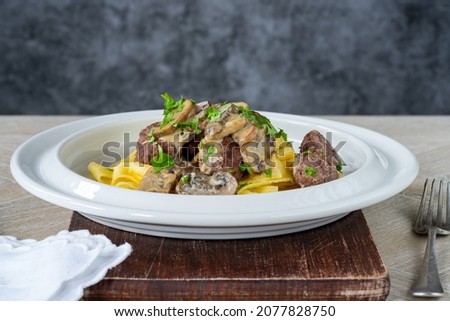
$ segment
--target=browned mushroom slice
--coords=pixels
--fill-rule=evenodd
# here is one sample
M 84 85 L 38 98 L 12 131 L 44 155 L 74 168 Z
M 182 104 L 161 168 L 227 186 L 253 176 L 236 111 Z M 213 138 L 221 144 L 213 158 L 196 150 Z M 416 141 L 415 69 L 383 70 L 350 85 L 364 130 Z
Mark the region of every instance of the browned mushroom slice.
M 152 192 L 165 193 L 169 193 L 174 190 L 178 177 L 177 173 L 172 172 L 169 170 L 164 170 L 156 173 L 150 168 L 143 177 L 138 187 L 138 190 Z
M 223 122 L 214 122 L 207 125 L 205 129 L 205 135 L 209 141 L 219 140 L 236 132 L 243 128 L 248 123 L 246 119 L 242 117 L 236 116 L 238 115 L 234 115 L 230 117 Z
M 247 108 L 251 108 L 250 107 L 246 102 L 232 102 L 233 105 Z
M 182 177 L 176 187 L 176 192 L 180 194 L 191 195 L 231 195 L 236 193 L 238 185 L 238 183 L 234 176 L 227 172 L 217 172 L 212 175 L 208 175 L 201 173 L 189 173 Z
M 233 134 L 232 136 L 235 141 L 241 146 L 247 143 L 255 140 L 258 134 L 259 129 L 254 125 L 250 123 L 246 126 Z
M 246 139 L 242 136 L 236 138 L 240 139 L 241 144 L 240 145 L 242 157 L 244 163 L 250 166 L 255 173 L 262 173 L 266 168 L 270 159 L 272 151 L 271 146 L 271 141 L 270 137 L 266 133 L 266 129 L 258 129 L 255 131 L 251 132 L 250 131 Z M 249 140 L 250 137 L 253 137 L 253 140 Z
M 174 125 L 178 123 L 183 122 L 187 119 L 192 112 L 195 111 L 194 105 L 191 100 L 187 99 L 185 99 L 183 103 L 183 109 L 180 111 L 174 114 L 173 119 L 167 124 L 161 128 L 156 128 L 153 134 L 156 137 L 167 135 L 173 132 L 177 129 Z
M 205 110 L 210 106 L 211 106 L 211 103 L 208 101 L 201 101 L 203 102 L 199 102 L 195 104 L 196 110 L 197 108 L 197 112 L 201 112 Z
M 180 157 L 180 154 L 182 151 L 183 146 L 189 142 L 194 138 L 195 134 L 191 131 L 186 131 L 178 130 L 172 133 L 161 137 L 157 139 L 158 144 L 162 146 L 165 152 L 174 157 Z

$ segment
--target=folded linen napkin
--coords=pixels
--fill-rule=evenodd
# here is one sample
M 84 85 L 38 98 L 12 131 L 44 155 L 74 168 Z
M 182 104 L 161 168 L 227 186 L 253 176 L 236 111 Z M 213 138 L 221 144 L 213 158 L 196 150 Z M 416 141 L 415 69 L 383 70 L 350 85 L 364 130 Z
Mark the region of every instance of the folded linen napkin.
M 55 235 L 41 241 L 31 240 L 19 240 L 11 236 L 0 236 L 0 300 L 79 300 L 83 295 L 83 289 L 100 281 L 105 275 L 109 269 L 119 264 L 129 256 L 132 250 L 130 244 L 126 243 L 116 247 L 105 235 L 91 235 L 88 230 L 70 231 L 64 230 Z

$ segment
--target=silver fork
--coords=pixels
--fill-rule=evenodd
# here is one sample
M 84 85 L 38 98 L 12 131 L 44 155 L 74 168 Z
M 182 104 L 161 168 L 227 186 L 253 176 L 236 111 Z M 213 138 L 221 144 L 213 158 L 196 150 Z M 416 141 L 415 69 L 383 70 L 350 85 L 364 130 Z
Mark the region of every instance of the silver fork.
M 421 202 L 419 207 L 418 214 L 414 228 L 415 232 L 421 234 L 428 234 L 427 244 L 419 276 L 411 289 L 411 293 L 415 296 L 428 297 L 435 297 L 440 296 L 444 293 L 439 276 L 435 249 L 436 235 L 446 235 L 450 234 L 450 182 L 445 180 L 432 179 L 430 188 L 430 181 L 428 178 L 425 182 Z M 445 208 L 445 223 L 444 220 L 444 206 Z M 436 191 L 437 193 L 437 206 L 436 203 Z

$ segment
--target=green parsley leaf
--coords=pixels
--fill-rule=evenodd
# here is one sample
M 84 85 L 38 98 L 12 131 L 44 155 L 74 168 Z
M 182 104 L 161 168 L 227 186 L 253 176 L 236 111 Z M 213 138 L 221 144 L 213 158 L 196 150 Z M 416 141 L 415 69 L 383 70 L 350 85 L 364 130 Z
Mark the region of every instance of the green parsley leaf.
M 304 171 L 306 172 L 304 173 L 308 176 L 312 176 L 311 177 L 316 175 L 317 173 L 315 169 L 311 167 L 306 167 Z
M 198 135 L 202 133 L 202 131 L 199 127 L 198 129 L 199 122 L 199 118 L 197 117 L 196 116 L 192 122 L 183 122 L 175 124 L 174 127 L 181 128 L 189 128 L 191 129 Z
M 156 139 L 153 135 L 154 131 L 154 128 L 152 128 L 148 136 L 147 141 L 151 143 L 156 141 Z
M 267 177 L 269 178 L 272 177 L 272 168 L 267 168 L 265 171 L 266 178 Z
M 242 116 L 255 123 L 256 126 L 261 129 L 265 126 L 267 127 L 267 131 L 268 135 L 277 138 L 281 137 L 286 141 L 288 140 L 287 135 L 281 128 L 279 131 L 274 127 L 269 119 L 261 114 L 255 113 L 248 107 L 239 106 L 239 111 Z
M 281 138 L 279 137 L 283 138 L 284 141 L 287 141 L 288 139 L 287 134 L 281 129 L 275 134 L 275 138 Z
M 276 127 L 271 126 L 267 126 L 267 131 L 268 135 L 273 137 L 277 137 L 278 131 L 274 128 Z
M 233 105 L 229 103 L 222 103 L 221 106 L 223 106 L 223 109 L 221 110 L 218 108 L 214 106 L 210 106 L 206 111 L 206 114 L 207 118 L 210 122 L 214 122 L 218 120 L 219 120 L 223 113 L 224 113 Z
M 239 167 L 240 171 L 244 172 L 246 171 L 250 173 L 251 173 L 252 169 L 250 165 L 243 163 L 239 165 Z
M 168 112 L 163 119 L 160 125 L 160 129 L 161 129 L 172 121 L 174 116 L 174 112 Z
M 190 178 L 189 174 L 185 174 L 187 175 L 182 176 L 180 180 L 183 185 L 188 183 L 190 179 Z
M 241 183 L 239 183 L 239 188 L 245 187 L 246 186 L 250 184 L 251 183 L 245 182 Z
M 271 132 L 272 132 L 271 135 L 274 136 L 277 131 L 276 130 L 268 118 L 260 114 L 255 114 L 256 119 L 257 123 L 259 126 L 259 128 L 261 128 L 265 125 L 267 126 L 269 134 Z
M 183 110 L 183 104 L 185 99 L 181 96 L 179 100 L 175 101 L 173 97 L 172 97 L 167 93 L 165 93 L 160 96 L 164 99 L 164 106 L 165 108 L 163 114 L 165 116 L 162 122 L 161 123 L 160 128 L 162 128 L 173 120 L 173 119 L 175 112 L 179 112 Z
M 336 168 L 337 172 L 342 173 L 342 165 L 343 167 L 341 160 L 338 160 L 338 165 L 337 163 Z
M 214 145 L 212 144 L 208 146 L 206 150 L 206 154 L 204 158 L 205 161 L 208 161 L 209 157 L 216 152 L 216 149 Z
M 215 147 L 214 145 L 210 145 L 209 147 L 208 145 L 207 152 L 209 155 L 214 153 L 215 151 Z
M 220 110 L 217 108 L 213 106 L 211 106 L 207 108 L 206 113 L 207 118 L 210 122 L 214 122 L 218 120 L 220 118 L 221 114 Z
M 256 118 L 256 116 L 253 112 L 249 107 L 239 106 L 238 106 L 240 114 L 244 117 L 251 121 L 257 122 L 256 123 L 256 125 L 260 128 Z
M 155 173 L 159 173 L 163 169 L 172 167 L 174 164 L 174 159 L 169 155 L 165 153 L 160 145 L 158 145 L 158 155 L 153 157 L 151 160 L 151 164 L 153 167 Z
M 176 101 L 175 101 L 173 97 L 172 97 L 167 93 L 165 93 L 160 96 L 164 99 L 164 106 L 165 108 L 164 113 L 165 115 L 170 112 L 175 111 L 173 110 L 177 109 L 177 111 L 181 111 L 183 108 L 183 104 L 185 99 L 182 97 L 180 97 L 180 99 Z

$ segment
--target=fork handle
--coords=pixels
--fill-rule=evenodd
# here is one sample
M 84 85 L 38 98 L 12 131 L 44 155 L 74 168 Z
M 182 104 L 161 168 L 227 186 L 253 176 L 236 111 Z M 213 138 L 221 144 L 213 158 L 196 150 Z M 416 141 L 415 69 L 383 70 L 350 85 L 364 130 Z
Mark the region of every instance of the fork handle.
M 435 250 L 436 236 L 437 232 L 435 227 L 428 228 L 427 244 L 419 276 L 411 289 L 411 293 L 415 296 L 428 297 L 435 297 L 443 295 L 443 290 L 439 276 L 436 257 Z

